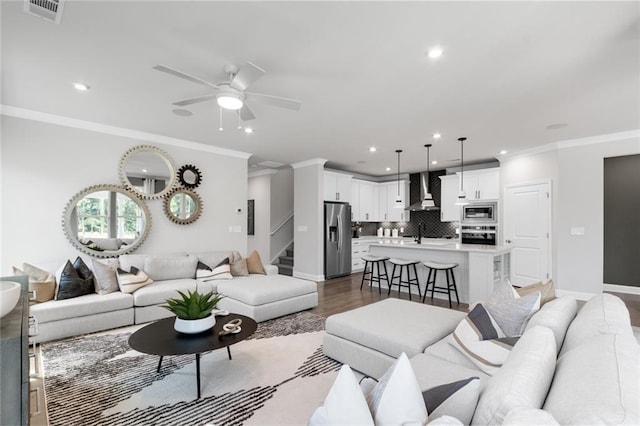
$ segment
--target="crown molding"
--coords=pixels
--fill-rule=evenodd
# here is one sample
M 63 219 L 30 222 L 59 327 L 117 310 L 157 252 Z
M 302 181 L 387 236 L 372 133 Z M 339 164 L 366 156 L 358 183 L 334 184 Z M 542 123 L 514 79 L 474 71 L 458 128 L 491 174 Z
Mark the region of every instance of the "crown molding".
M 248 175 L 249 178 L 257 177 L 265 175 L 274 175 L 278 173 L 278 171 L 273 169 L 265 169 L 267 170 L 263 170 L 252 172 L 251 171 Z
M 200 151 L 238 158 L 247 159 L 253 154 L 240 151 L 232 150 L 209 145 L 204 143 L 181 139 L 125 128 L 119 127 L 47 113 L 2 104 L 0 107 L 0 115 L 42 122 L 66 127 L 79 129 L 144 141 Z
M 324 166 L 324 164 L 329 160 L 320 158 L 316 158 L 314 159 L 306 160 L 301 162 L 293 163 L 292 162 L 291 167 L 295 169 L 309 166 L 316 165 Z
M 551 151 L 595 144 L 619 141 L 636 138 L 640 139 L 640 129 L 625 131 L 582 138 L 570 139 L 559 141 L 508 154 L 502 155 L 497 159 L 501 162 L 521 157 L 533 155 Z

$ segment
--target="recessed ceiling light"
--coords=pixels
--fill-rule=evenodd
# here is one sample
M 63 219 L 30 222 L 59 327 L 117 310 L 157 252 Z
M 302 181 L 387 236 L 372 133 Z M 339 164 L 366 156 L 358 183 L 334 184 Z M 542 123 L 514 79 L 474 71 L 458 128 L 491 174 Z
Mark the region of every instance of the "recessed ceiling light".
M 386 167 L 385 170 L 386 171 L 391 171 L 391 168 L 390 167 Z
M 561 129 L 568 126 L 568 124 L 564 123 L 555 123 L 557 124 L 552 124 L 547 126 L 546 129 L 549 130 L 554 130 Z
M 78 82 L 74 83 L 73 84 L 74 88 L 79 91 L 88 91 L 90 88 L 90 86 L 84 83 Z
M 505 155 L 507 152 L 506 150 L 502 150 L 498 153 L 501 155 Z
M 428 57 L 432 59 L 434 59 L 438 58 L 442 55 L 443 51 L 442 49 L 438 47 L 434 47 L 428 51 Z
M 253 129 L 249 127 L 247 127 L 244 129 L 245 133 L 249 134 L 253 133 Z
M 375 148 L 377 147 L 371 146 L 369 149 L 370 152 L 376 152 L 377 149 Z
M 367 162 L 363 160 L 359 160 L 355 162 L 358 164 L 366 164 Z
M 148 173 L 148 171 L 149 170 L 145 169 L 140 170 L 144 173 Z
M 430 163 L 434 165 L 438 163 L 437 160 L 434 160 Z
M 434 133 L 433 135 L 433 139 L 439 139 L 441 138 L 441 134 L 439 133 Z
M 191 116 L 193 113 L 191 111 L 184 109 L 173 109 L 172 112 L 176 115 L 185 117 L 187 116 Z

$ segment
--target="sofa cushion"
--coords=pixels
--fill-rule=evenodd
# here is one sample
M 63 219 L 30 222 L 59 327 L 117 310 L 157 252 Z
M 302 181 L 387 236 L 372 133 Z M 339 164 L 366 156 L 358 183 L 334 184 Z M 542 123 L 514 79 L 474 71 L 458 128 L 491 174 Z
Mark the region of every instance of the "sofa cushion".
M 362 307 L 328 317 L 325 326 L 326 332 L 390 356 L 396 359 L 403 351 L 410 357 L 422 352 L 428 346 L 434 343 L 450 333 L 466 314 L 452 310 L 394 298 L 390 298 Z
M 182 252 L 175 252 L 173 253 L 164 254 L 160 255 L 138 254 L 127 254 L 119 256 L 119 267 L 124 270 L 129 271 L 132 266 L 140 269 L 144 270 L 144 264 L 146 258 L 151 256 L 162 257 L 166 258 L 169 257 L 186 257 L 188 253 Z
M 116 274 L 116 267 L 107 265 L 95 259 L 91 259 L 91 263 L 95 281 L 95 290 L 97 294 L 108 294 L 119 290 L 118 280 Z
M 433 420 L 444 415 L 454 416 L 464 424 L 469 424 L 471 420 L 476 407 L 480 391 L 480 381 L 478 377 L 470 377 L 430 388 L 422 392 L 429 417 L 429 419 Z
M 254 250 L 246 259 L 247 269 L 250 274 L 266 274 L 262 264 L 261 258 L 258 252 Z
M 130 294 L 143 287 L 151 284 L 154 282 L 143 271 L 133 266 L 132 266 L 130 270 L 126 271 L 119 268 L 116 269 L 116 275 L 119 287 L 121 292 Z
M 342 425 L 374 425 L 373 420 L 363 393 L 351 368 L 347 365 L 343 365 L 340 370 L 322 406 L 315 410 L 311 417 L 308 424 L 311 426 Z
M 516 409 L 509 412 L 505 418 L 501 426 L 539 426 L 543 425 L 548 426 L 555 426 L 559 424 L 555 418 L 549 413 L 541 409 L 535 409 L 531 408 L 527 409 L 524 408 L 520 409 Z
M 519 340 L 502 366 L 488 381 L 480 397 L 472 423 L 483 425 L 492 425 L 501 424 L 508 413 L 513 409 L 526 408 L 541 408 L 547 394 L 554 373 L 556 357 L 555 337 L 550 329 L 543 327 L 535 327 L 528 330 Z
M 230 250 L 226 250 L 222 251 L 217 251 L 195 252 L 190 252 L 188 255 L 191 257 L 195 257 L 201 262 L 211 267 L 219 264 L 225 259 L 229 259 L 229 263 L 234 260 L 234 252 Z
M 473 362 L 458 349 L 449 343 L 449 334 L 442 339 L 435 343 L 429 346 L 424 350 L 424 354 L 439 358 L 466 368 L 472 370 L 479 372 L 481 371 Z
M 69 299 L 45 302 L 34 305 L 30 307 L 30 313 L 35 316 L 39 323 L 43 323 L 103 313 L 131 308 L 133 307 L 133 297 L 128 294 L 124 294 L 120 292 L 116 292 L 104 295 L 100 295 L 94 293 Z
M 317 283 L 287 276 L 279 275 L 250 275 L 245 277 L 236 277 L 231 280 L 218 282 L 217 289 L 220 294 L 252 306 L 257 306 L 311 293 L 317 292 Z
M 210 266 L 198 260 L 196 272 L 196 277 L 199 281 L 204 282 L 212 280 L 223 280 L 232 279 L 233 277 L 230 272 L 229 258 L 224 258 L 219 264 Z
M 14 275 L 28 275 L 29 279 L 29 291 L 35 291 L 35 302 L 45 302 L 55 298 L 56 283 L 54 275 L 49 272 L 27 263 L 23 263 L 23 271 L 13 266 L 13 271 Z
M 560 356 L 579 345 L 592 340 L 595 337 L 602 334 L 615 333 L 633 334 L 630 322 L 630 315 L 623 301 L 618 297 L 605 293 L 591 298 L 578 312 L 574 320 L 567 330 Z
M 572 297 L 564 296 L 555 299 L 547 303 L 537 312 L 530 318 L 525 331 L 536 326 L 543 326 L 551 329 L 554 334 L 556 342 L 556 349 L 558 353 L 562 346 L 568 327 L 576 316 L 577 308 L 577 301 Z
M 537 292 L 521 297 L 517 293 L 508 281 L 503 281 L 496 289 L 492 295 L 488 298 L 484 304 L 486 309 L 494 319 L 507 337 L 513 337 L 521 335 L 529 318 L 540 308 L 540 302 L 541 294 Z
M 145 259 L 143 269 L 151 279 L 155 281 L 170 280 L 189 278 L 193 279 L 196 275 L 196 269 L 198 261 L 196 258 L 187 256 L 183 257 L 171 257 L 149 256 Z
M 411 358 L 411 363 L 421 389 L 423 391 L 430 388 L 441 385 L 472 377 L 478 377 L 480 380 L 480 388 L 483 389 L 490 376 L 475 367 L 471 368 L 465 367 L 448 360 L 441 359 L 432 355 L 421 353 Z
M 232 275 L 232 276 L 237 277 L 248 276 L 249 274 L 246 259 L 241 258 L 241 259 L 235 261 L 230 263 L 230 271 Z
M 543 306 L 547 303 L 556 298 L 555 293 L 553 282 L 551 279 L 544 284 L 541 282 L 539 282 L 515 289 L 520 297 L 528 295 L 535 292 L 540 292 L 541 294 L 540 306 Z
M 61 300 L 68 299 L 90 294 L 95 293 L 94 278 L 92 273 L 79 256 L 73 264 L 67 260 L 60 271 L 56 289 L 56 300 Z
M 550 412 L 560 424 L 640 424 L 640 347 L 632 334 L 604 334 L 591 337 L 588 341 L 564 354 L 557 362 L 553 381 L 543 408 Z
M 157 281 L 152 284 L 139 289 L 133 293 L 134 301 L 134 306 L 149 306 L 153 305 L 164 304 L 168 298 L 174 298 L 180 296 L 177 292 L 178 290 L 186 293 L 187 290 L 194 291 L 196 290 L 196 281 L 192 279 L 177 279 L 173 280 L 169 280 Z

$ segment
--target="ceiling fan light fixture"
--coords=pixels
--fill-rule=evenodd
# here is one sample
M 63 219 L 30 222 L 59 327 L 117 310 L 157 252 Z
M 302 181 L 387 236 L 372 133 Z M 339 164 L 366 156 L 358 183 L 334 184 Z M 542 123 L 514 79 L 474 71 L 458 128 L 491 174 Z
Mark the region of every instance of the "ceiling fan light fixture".
M 220 107 L 229 110 L 240 110 L 243 106 L 243 102 L 241 98 L 237 95 L 231 93 L 227 93 L 221 92 L 216 97 L 217 102 Z

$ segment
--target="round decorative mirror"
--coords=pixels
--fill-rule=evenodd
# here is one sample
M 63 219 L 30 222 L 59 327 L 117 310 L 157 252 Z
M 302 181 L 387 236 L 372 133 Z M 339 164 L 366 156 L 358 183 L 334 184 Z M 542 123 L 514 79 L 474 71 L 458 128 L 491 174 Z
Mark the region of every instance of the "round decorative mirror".
M 180 188 L 173 191 L 164 201 L 164 211 L 168 218 L 175 223 L 183 225 L 190 224 L 196 221 L 202 213 L 202 201 L 199 195 L 195 191 L 188 189 Z
M 79 192 L 70 200 L 65 208 L 63 216 L 63 225 L 66 237 L 78 250 L 94 257 L 104 258 L 113 257 L 132 252 L 140 246 L 147 236 L 151 227 L 151 218 L 149 210 L 145 203 L 133 193 L 125 188 L 114 185 L 95 185 L 87 188 Z
M 198 168 L 193 165 L 188 164 L 181 167 L 178 172 L 178 179 L 181 185 L 185 187 L 190 189 L 198 187 L 201 184 L 202 176 Z
M 166 152 L 154 146 L 146 145 L 141 145 L 130 149 L 123 156 L 120 162 L 120 180 L 125 187 L 144 199 L 158 199 L 163 197 L 173 190 L 177 183 L 176 170 L 172 160 Z

